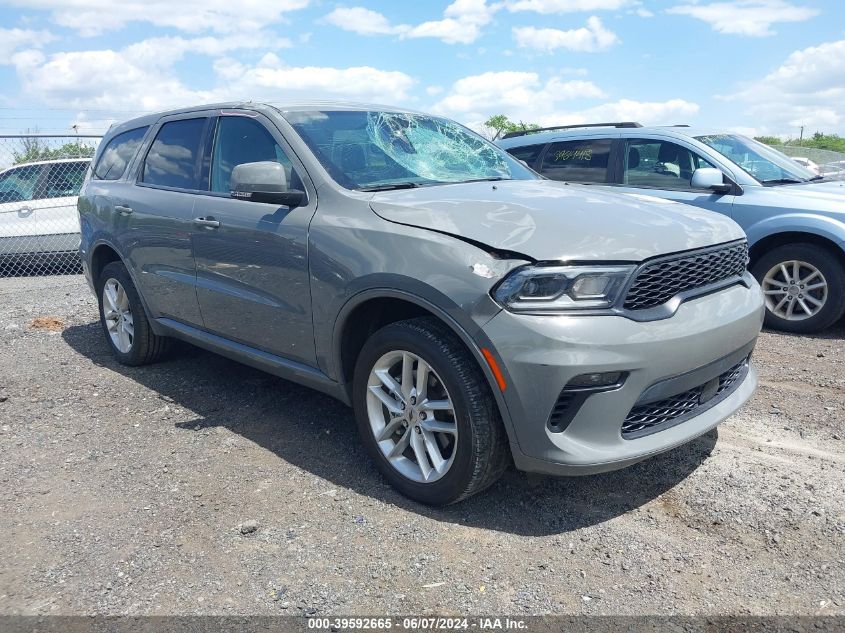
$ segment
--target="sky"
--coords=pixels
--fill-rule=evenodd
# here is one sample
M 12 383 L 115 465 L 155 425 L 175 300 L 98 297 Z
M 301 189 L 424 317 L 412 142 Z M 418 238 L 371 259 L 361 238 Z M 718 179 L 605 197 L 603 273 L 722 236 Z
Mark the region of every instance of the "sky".
M 448 116 L 477 129 L 493 113 L 545 126 L 630 119 L 653 125 L 687 123 L 755 135 L 768 134 L 792 137 L 817 131 L 845 135 L 845 0 L 462 0 L 448 1 L 315 0 L 0 0 L 0 135 L 38 129 L 41 133 L 102 133 L 112 124 L 149 111 L 230 100 L 341 99 L 401 106 Z

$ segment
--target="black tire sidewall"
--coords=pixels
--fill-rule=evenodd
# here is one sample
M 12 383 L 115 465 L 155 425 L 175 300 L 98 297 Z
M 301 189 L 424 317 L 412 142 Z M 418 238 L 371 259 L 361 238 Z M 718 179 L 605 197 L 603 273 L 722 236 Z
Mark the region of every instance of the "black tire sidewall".
M 476 437 L 470 418 L 470 408 L 467 398 L 465 380 L 443 354 L 441 347 L 422 337 L 412 330 L 403 328 L 400 323 L 387 326 L 373 335 L 367 342 L 358 358 L 353 383 L 353 404 L 362 442 L 381 473 L 404 495 L 427 504 L 440 505 L 447 504 L 459 499 L 466 489 L 473 476 Z M 437 481 L 426 484 L 408 479 L 395 470 L 381 451 L 370 426 L 367 408 L 367 385 L 372 367 L 386 353 L 398 350 L 408 351 L 424 359 L 444 383 L 454 406 L 458 435 L 455 457 L 449 471 Z
M 820 245 L 802 243 L 777 247 L 759 258 L 752 268 L 752 274 L 762 286 L 763 277 L 778 263 L 794 260 L 804 261 L 815 267 L 821 272 L 828 284 L 828 296 L 826 304 L 815 316 L 799 321 L 788 321 L 775 315 L 766 307 L 765 325 L 773 329 L 796 333 L 812 333 L 820 331 L 832 325 L 841 318 L 845 309 L 845 272 L 841 259 L 830 250 Z
M 97 281 L 96 285 L 101 325 L 107 342 L 112 353 L 119 362 L 128 365 L 136 365 L 143 364 L 150 336 L 150 332 L 142 302 L 129 273 L 124 264 L 120 262 L 113 262 L 104 267 Z M 115 347 L 108 330 L 104 313 L 103 290 L 107 281 L 112 278 L 118 281 L 127 295 L 133 319 L 134 333 L 132 344 L 129 351 L 124 353 Z

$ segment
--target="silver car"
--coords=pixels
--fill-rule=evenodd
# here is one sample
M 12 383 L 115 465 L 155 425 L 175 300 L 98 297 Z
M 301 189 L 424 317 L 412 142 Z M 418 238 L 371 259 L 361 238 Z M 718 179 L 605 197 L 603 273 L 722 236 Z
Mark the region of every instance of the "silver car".
M 747 233 L 750 249 L 749 268 L 764 289 L 767 307 L 766 324 L 770 327 L 797 333 L 818 332 L 835 323 L 845 314 L 845 182 L 835 179 L 834 174 L 818 175 L 779 152 L 752 139 L 736 134 L 685 126 L 644 127 L 634 121 L 565 126 L 508 134 L 499 145 L 551 179 L 575 183 L 598 185 L 639 197 L 646 195 L 716 211 L 733 218 Z
M 386 478 L 405 495 L 429 504 L 457 502 L 490 486 L 511 463 L 524 470 L 561 474 L 588 474 L 619 468 L 684 443 L 712 429 L 746 402 L 756 386 L 756 373 L 749 360 L 765 313 L 760 288 L 746 269 L 747 247 L 742 229 L 725 216 L 679 205 L 660 205 L 594 189 L 544 180 L 500 149 L 453 121 L 402 109 L 350 104 L 261 105 L 249 102 L 199 107 L 142 117 L 112 128 L 100 144 L 91 175 L 80 195 L 83 267 L 98 299 L 105 338 L 118 362 L 138 366 L 160 358 L 175 337 L 322 391 L 352 406 L 365 448 Z

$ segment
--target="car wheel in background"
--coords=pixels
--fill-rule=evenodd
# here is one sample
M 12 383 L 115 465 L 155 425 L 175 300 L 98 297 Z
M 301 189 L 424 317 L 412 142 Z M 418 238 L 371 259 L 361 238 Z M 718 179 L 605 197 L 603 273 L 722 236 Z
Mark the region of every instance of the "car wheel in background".
M 765 295 L 766 307 L 765 325 L 772 328 L 795 333 L 808 333 L 817 332 L 831 326 L 845 314 L 845 272 L 841 258 L 831 250 L 820 245 L 800 243 L 777 247 L 759 258 L 751 271 L 760 284 Z
M 101 323 L 108 343 L 115 358 L 122 364 L 136 366 L 155 362 L 164 354 L 170 341 L 168 338 L 155 335 L 151 329 L 139 295 L 123 262 L 113 262 L 105 266 L 99 277 L 97 285 Z
M 407 496 L 423 503 L 440 505 L 457 502 L 485 489 L 498 479 L 510 463 L 507 439 L 490 387 L 475 360 L 461 342 L 446 326 L 432 318 L 418 318 L 387 325 L 368 338 L 358 358 L 353 384 L 353 404 L 362 441 L 378 468 L 394 487 Z

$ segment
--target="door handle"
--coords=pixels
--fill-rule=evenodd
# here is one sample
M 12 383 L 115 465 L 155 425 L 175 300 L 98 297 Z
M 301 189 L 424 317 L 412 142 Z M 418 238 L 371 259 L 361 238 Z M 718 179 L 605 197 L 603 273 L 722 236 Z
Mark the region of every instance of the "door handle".
M 123 216 L 127 216 L 133 213 L 133 209 L 127 206 L 121 205 L 115 205 L 115 211 Z
M 28 216 L 33 213 L 34 209 L 31 207 L 22 207 L 17 210 L 19 211 L 18 212 L 19 216 L 24 217 Z
M 202 217 L 194 219 L 194 223 L 199 226 L 210 228 L 219 228 L 220 222 L 210 216 L 204 218 Z

